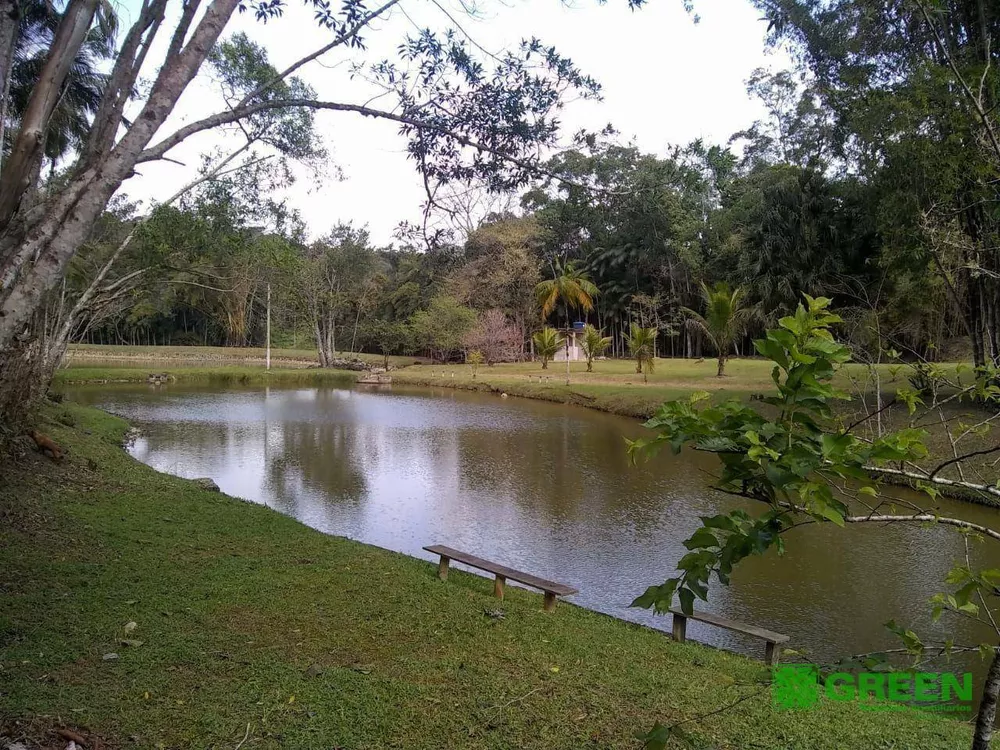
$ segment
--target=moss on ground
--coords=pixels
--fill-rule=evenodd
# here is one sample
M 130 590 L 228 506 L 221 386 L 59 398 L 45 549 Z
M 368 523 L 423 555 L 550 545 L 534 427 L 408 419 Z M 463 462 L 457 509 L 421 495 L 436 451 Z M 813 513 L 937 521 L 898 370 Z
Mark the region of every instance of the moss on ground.
M 0 488 L 0 734 L 52 740 L 56 726 L 103 738 L 104 748 L 271 748 L 637 748 L 636 734 L 654 724 L 690 720 L 755 692 L 730 710 L 683 726 L 712 747 L 822 750 L 828 748 L 966 748 L 971 737 L 968 725 L 944 718 L 871 711 L 851 703 L 822 702 L 814 711 L 775 711 L 762 681 L 768 677 L 762 663 L 690 643 L 676 644 L 661 634 L 566 604 L 546 615 L 539 594 L 510 589 L 501 620 L 488 614 L 499 606 L 491 596 L 492 582 L 456 571 L 445 584 L 427 562 L 315 531 L 270 509 L 200 489 L 191 482 L 159 473 L 131 459 L 119 446 L 128 426 L 116 417 L 70 403 L 45 408 L 43 429 L 69 451 L 60 465 L 32 453 L 20 464 L 5 466 Z

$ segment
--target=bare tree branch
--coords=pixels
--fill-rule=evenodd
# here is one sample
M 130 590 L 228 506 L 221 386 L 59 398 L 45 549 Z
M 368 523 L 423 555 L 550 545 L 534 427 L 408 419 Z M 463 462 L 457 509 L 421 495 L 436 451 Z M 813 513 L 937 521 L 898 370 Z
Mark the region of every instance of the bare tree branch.
M 1000 165 L 1000 142 L 981 98 L 974 93 L 958 68 L 950 48 L 942 37 L 938 28 L 932 19 L 924 0 L 915 0 L 926 23 L 931 31 L 948 64 L 956 78 L 960 86 L 974 108 L 986 133 Z
M 240 120 L 262 111 L 295 107 L 355 113 L 367 117 L 387 120 L 422 131 L 435 132 L 451 139 L 463 146 L 494 155 L 528 172 L 552 178 L 562 183 L 595 192 L 609 192 L 571 179 L 547 169 L 535 162 L 509 155 L 497 149 L 438 125 L 407 116 L 354 104 L 321 101 L 308 99 L 286 99 L 248 104 L 215 114 L 181 128 L 160 142 L 142 152 L 136 162 L 142 163 L 163 158 L 168 151 L 194 134 Z

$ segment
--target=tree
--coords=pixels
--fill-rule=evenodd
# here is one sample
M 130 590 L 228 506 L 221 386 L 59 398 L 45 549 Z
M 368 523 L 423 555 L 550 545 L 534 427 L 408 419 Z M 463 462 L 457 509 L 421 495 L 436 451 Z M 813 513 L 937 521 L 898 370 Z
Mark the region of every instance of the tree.
M 536 287 L 536 295 L 543 319 L 547 319 L 557 308 L 561 306 L 568 328 L 570 325 L 570 312 L 577 309 L 587 313 L 593 309 L 593 301 L 599 291 L 585 272 L 578 270 L 571 264 L 561 267 L 556 266 L 554 278 L 542 281 Z
M 472 369 L 472 376 L 474 380 L 477 377 L 478 369 L 480 365 L 484 362 L 484 357 L 482 353 L 477 350 L 472 350 L 466 356 L 466 363 L 470 365 Z
M 568 329 L 570 325 L 570 311 L 579 309 L 586 313 L 593 309 L 593 299 L 598 295 L 598 289 L 590 280 L 586 273 L 579 271 L 570 263 L 565 266 L 554 266 L 555 278 L 540 282 L 536 288 L 536 293 L 541 309 L 541 315 L 544 321 L 560 305 L 563 309 Z M 566 335 L 565 340 L 566 386 L 570 384 L 570 360 L 569 347 L 570 337 Z
M 476 312 L 460 304 L 452 297 L 440 296 L 434 298 L 427 309 L 416 312 L 410 319 L 409 323 L 416 346 L 429 352 L 433 359 L 444 361 L 462 349 L 464 341 L 476 322 Z
M 544 232 L 534 217 L 519 218 L 506 217 L 496 219 L 484 224 L 470 233 L 465 243 L 465 256 L 468 260 L 452 274 L 449 280 L 449 290 L 463 303 L 478 309 L 498 308 L 511 319 L 517 328 L 521 342 L 519 351 L 523 354 L 529 331 L 538 319 L 538 310 L 535 300 L 535 288 L 540 280 L 539 267 L 540 247 Z
M 648 373 L 654 370 L 655 342 L 657 335 L 657 328 L 645 328 L 638 324 L 633 322 L 630 326 L 629 332 L 624 336 L 630 356 L 636 360 L 636 374 L 644 374 L 644 382 L 648 380 Z
M 766 316 L 769 323 L 794 310 L 803 293 L 817 295 L 826 291 L 843 274 L 864 275 L 878 251 L 874 220 L 865 208 L 871 197 L 870 190 L 852 178 L 831 178 L 820 169 L 804 168 L 787 164 L 759 165 L 749 173 L 732 180 L 725 193 L 726 206 L 713 217 L 714 230 L 719 233 L 724 250 L 715 270 L 716 276 L 743 288 L 747 296 Z
M 587 360 L 587 372 L 593 372 L 593 359 L 602 356 L 612 342 L 612 338 L 603 336 L 603 332 L 597 329 L 588 323 L 583 329 L 582 348 Z
M 351 320 L 349 313 L 358 303 L 358 296 L 366 293 L 368 281 L 379 271 L 378 257 L 370 246 L 367 230 L 355 229 L 351 224 L 341 224 L 334 228 L 327 237 L 311 246 L 298 266 L 297 293 L 311 321 L 318 351 L 319 362 L 322 367 L 331 366 L 337 356 L 337 327 L 354 325 L 358 319 Z
M 405 322 L 382 319 L 377 319 L 367 324 L 366 335 L 377 347 L 382 352 L 384 359 L 383 366 L 385 370 L 389 370 L 389 356 L 393 353 L 405 353 L 409 348 L 412 338 L 412 332 Z
M 487 365 L 491 366 L 497 362 L 510 361 L 517 358 L 523 347 L 523 342 L 518 327 L 513 324 L 501 310 L 492 309 L 480 314 L 475 325 L 464 338 L 465 348 L 478 351 Z
M 804 0 L 758 0 L 755 4 L 770 22 L 772 44 L 789 44 L 833 120 L 834 155 L 870 183 L 879 230 L 893 256 L 913 268 L 931 268 L 940 275 L 971 344 L 974 364 L 981 368 L 1000 365 L 1000 199 L 1000 131 L 996 116 L 1000 85 L 1000 5 L 982 0 L 913 0 L 837 0 L 821 3 Z
M 114 56 L 118 20 L 112 8 L 102 8 L 99 12 L 98 22 L 89 30 L 71 66 L 58 101 L 52 114 L 49 130 L 45 134 L 43 153 L 53 171 L 57 161 L 82 145 L 89 130 L 91 118 L 96 114 L 108 77 L 100 71 L 103 62 Z M 3 157 L 7 156 L 11 146 L 6 136 L 16 132 L 23 117 L 60 21 L 60 15 L 53 5 L 36 0 L 20 3 L 19 21 L 2 115 L 5 121 L 0 125 L 0 143 Z
M 549 360 L 553 358 L 563 344 L 563 337 L 556 329 L 549 327 L 544 327 L 542 330 L 535 333 L 532 338 L 536 355 L 540 357 L 542 362 L 542 369 L 547 369 Z
M 812 81 L 808 81 L 788 70 L 774 72 L 757 67 L 747 81 L 747 93 L 756 98 L 763 104 L 769 116 L 766 121 L 757 121 L 747 130 L 736 133 L 730 139 L 730 143 L 744 140 L 742 165 L 752 171 L 755 167 L 774 164 L 783 164 L 821 170 L 830 163 L 835 136 L 829 110 L 822 106 Z
M 40 190 L 39 172 L 45 141 L 68 77 L 103 5 L 96 0 L 67 0 L 15 135 L 0 180 L 0 409 L 6 423 L 16 424 L 47 383 L 36 384 L 39 347 L 24 335 L 27 326 L 63 278 L 70 261 L 87 238 L 112 196 L 139 164 L 167 158 L 169 151 L 193 135 L 215 128 L 252 123 L 260 113 L 293 109 L 324 110 L 379 118 L 397 123 L 408 140 L 408 151 L 429 186 L 479 178 L 493 191 L 511 190 L 524 183 L 536 167 L 534 155 L 558 137 L 558 111 L 566 94 L 596 97 L 598 85 L 555 51 L 536 40 L 526 40 L 518 49 L 480 61 L 474 45 L 461 34 L 422 31 L 403 41 L 398 60 L 354 61 L 395 103 L 384 111 L 365 104 L 321 100 L 288 84 L 295 71 L 335 49 L 364 53 L 363 33 L 399 3 L 389 0 L 371 11 L 362 0 L 352 0 L 337 10 L 313 0 L 317 22 L 331 32 L 331 40 L 260 85 L 234 88 L 235 97 L 212 115 L 186 123 L 153 143 L 180 98 L 214 48 L 236 9 L 252 11 L 260 21 L 281 15 L 284 0 L 192 0 L 166 23 L 168 0 L 145 0 L 121 40 L 89 132 L 65 180 Z M 4 0 L 0 15 L 0 61 L 11 61 L 20 30 L 18 3 Z M 11 65 L 0 65 L 0 91 L 9 92 Z M 137 86 L 143 70 L 155 72 L 148 86 Z M 161 64 L 148 56 L 151 50 L 163 51 Z
M 685 400 L 666 402 L 646 424 L 656 435 L 629 443 L 630 456 L 650 455 L 666 444 L 676 453 L 686 447 L 717 454 L 722 468 L 714 487 L 724 493 L 762 503 L 763 512 L 754 516 L 742 508 L 704 519 L 684 545 L 690 551 L 677 563 L 678 575 L 646 590 L 632 605 L 665 612 L 677 597 L 684 612 L 691 613 L 695 599 L 707 599 L 711 579 L 728 586 L 733 569 L 747 557 L 783 547 L 783 534 L 804 523 L 941 524 L 1000 542 L 1000 533 L 983 525 L 943 516 L 908 499 L 888 495 L 877 478 L 885 475 L 911 477 L 917 488 L 934 498 L 937 486 L 961 486 L 985 496 L 1000 496 L 996 486 L 942 475 L 981 451 L 962 451 L 953 440 L 954 455 L 926 468 L 919 463 L 929 457 L 921 421 L 938 409 L 944 399 L 1000 399 L 993 373 L 979 373 L 971 383 L 950 382 L 949 395 L 925 403 L 913 388 L 901 388 L 896 398 L 909 406 L 914 422 L 904 429 L 871 438 L 857 436 L 854 431 L 874 415 L 870 413 L 846 426 L 833 410 L 834 402 L 851 398 L 831 384 L 835 371 L 851 359 L 849 348 L 835 341 L 830 328 L 841 320 L 829 311 L 829 299 L 807 297 L 805 303 L 755 344 L 758 353 L 773 362 L 776 393 L 763 399 L 768 413 L 761 413 L 735 398 L 719 404 L 708 403 L 708 393 L 698 393 Z M 949 613 L 972 617 L 996 604 L 1000 572 L 974 570 L 963 562 L 950 572 L 945 580 L 953 590 L 930 597 L 934 618 Z M 969 650 L 988 654 L 992 660 L 981 702 L 972 748 L 988 750 L 1000 687 L 1000 647 L 988 644 L 948 644 L 941 646 L 947 652 Z M 914 632 L 897 628 L 907 652 L 918 662 L 928 648 Z M 1000 451 L 1000 444 L 986 451 Z
M 704 316 L 686 308 L 690 323 L 697 327 L 712 343 L 717 352 L 718 358 L 717 377 L 723 377 L 726 362 L 737 340 L 744 332 L 753 310 L 742 305 L 742 289 L 731 289 L 725 282 L 718 282 L 711 289 L 702 281 L 701 288 L 706 310 Z

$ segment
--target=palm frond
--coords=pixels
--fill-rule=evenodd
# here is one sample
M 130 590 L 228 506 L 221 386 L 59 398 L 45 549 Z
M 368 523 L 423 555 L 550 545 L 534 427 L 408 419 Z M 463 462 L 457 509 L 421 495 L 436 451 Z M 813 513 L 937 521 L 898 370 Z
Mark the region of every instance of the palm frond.
M 593 308 L 593 298 L 599 294 L 598 288 L 587 276 L 584 272 L 578 271 L 569 263 L 565 268 L 557 268 L 555 278 L 541 282 L 536 287 L 536 293 L 541 310 L 543 318 L 547 318 L 561 301 L 568 309 L 579 309 L 589 313 Z

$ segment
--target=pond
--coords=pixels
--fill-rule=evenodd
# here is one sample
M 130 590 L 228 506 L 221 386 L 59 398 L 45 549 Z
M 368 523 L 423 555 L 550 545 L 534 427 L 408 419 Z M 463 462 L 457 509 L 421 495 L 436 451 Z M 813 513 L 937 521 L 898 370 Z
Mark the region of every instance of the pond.
M 643 427 L 631 420 L 576 407 L 444 389 L 386 388 L 224 389 L 176 384 L 168 386 L 69 386 L 68 397 L 126 416 L 142 433 L 129 450 L 136 458 L 162 471 L 188 477 L 211 476 L 224 492 L 270 506 L 319 530 L 429 559 L 422 546 L 444 544 L 579 588 L 574 602 L 618 617 L 667 628 L 670 620 L 627 606 L 644 589 L 669 577 L 699 516 L 725 512 L 742 503 L 708 489 L 717 462 L 708 454 L 662 455 L 647 463 L 630 467 L 623 438 L 643 434 Z M 980 624 L 966 620 L 929 621 L 927 599 L 942 588 L 944 575 L 966 553 L 962 536 L 952 529 L 909 526 L 839 528 L 814 524 L 789 533 L 786 554 L 752 558 L 739 568 L 730 587 L 715 585 L 702 609 L 790 635 L 790 646 L 822 661 L 899 645 L 882 625 L 891 619 L 960 643 L 976 644 L 990 636 Z M 689 637 L 759 657 L 762 643 L 696 623 L 689 623 Z M 1000 527 L 1000 510 L 941 500 L 941 513 Z M 973 564 L 1000 568 L 1000 544 L 972 543 Z M 939 669 L 983 671 L 978 656 Z

